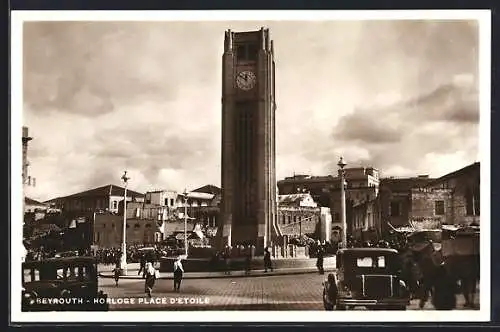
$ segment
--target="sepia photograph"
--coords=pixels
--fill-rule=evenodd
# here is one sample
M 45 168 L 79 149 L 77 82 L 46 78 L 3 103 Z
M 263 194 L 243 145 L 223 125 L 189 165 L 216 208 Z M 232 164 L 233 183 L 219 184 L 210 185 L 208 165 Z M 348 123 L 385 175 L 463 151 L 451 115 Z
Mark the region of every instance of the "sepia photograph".
M 490 318 L 489 148 L 490 114 L 490 13 L 486 11 L 396 11 L 254 12 L 250 11 L 200 12 L 12 12 L 12 120 L 11 319 L 23 321 L 234 321 L 484 321 Z

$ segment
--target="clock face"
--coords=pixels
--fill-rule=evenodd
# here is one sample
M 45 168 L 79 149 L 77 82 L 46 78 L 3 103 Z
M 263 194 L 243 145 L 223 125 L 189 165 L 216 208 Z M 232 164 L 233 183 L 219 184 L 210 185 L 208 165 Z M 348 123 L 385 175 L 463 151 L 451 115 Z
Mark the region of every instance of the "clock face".
M 246 91 L 251 90 L 256 84 L 256 76 L 253 72 L 249 71 L 242 71 L 237 75 L 236 79 L 236 83 L 238 87 L 239 88 Z

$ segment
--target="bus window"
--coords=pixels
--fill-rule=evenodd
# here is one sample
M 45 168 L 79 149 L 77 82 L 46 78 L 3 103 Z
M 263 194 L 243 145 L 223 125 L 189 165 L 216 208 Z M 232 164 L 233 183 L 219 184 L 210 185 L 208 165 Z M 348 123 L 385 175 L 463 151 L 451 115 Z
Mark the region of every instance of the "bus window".
M 40 279 L 40 274 L 38 270 L 34 269 L 23 269 L 23 274 L 24 282 L 30 282 L 39 281 Z

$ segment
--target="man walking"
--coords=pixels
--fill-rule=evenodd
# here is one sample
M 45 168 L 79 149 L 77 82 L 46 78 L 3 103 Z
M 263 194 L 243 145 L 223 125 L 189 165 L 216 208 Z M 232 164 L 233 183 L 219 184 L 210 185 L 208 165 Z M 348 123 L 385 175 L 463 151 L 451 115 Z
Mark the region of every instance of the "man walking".
M 180 292 L 180 287 L 183 276 L 184 271 L 181 260 L 181 256 L 178 256 L 177 260 L 174 263 L 173 272 L 174 270 L 174 291 L 179 292 Z
M 432 299 L 433 304 L 436 310 L 452 310 L 456 308 L 456 301 L 457 285 L 456 278 L 449 273 L 443 263 L 442 265 L 438 266 L 438 270 L 435 276 L 434 281 Z
M 229 275 L 231 274 L 231 259 L 232 249 L 230 246 L 226 246 L 224 252 L 223 251 L 224 267 L 225 269 L 224 274 Z
M 115 268 L 113 269 L 113 273 L 115 282 L 115 286 L 118 287 L 120 276 L 122 272 L 118 264 L 117 264 Z
M 144 254 L 141 254 L 140 261 L 140 268 L 138 272 L 138 275 L 140 275 L 142 271 L 142 279 L 146 277 L 146 258 Z
M 245 274 L 250 274 L 252 257 L 251 247 L 249 244 L 246 248 L 245 257 Z
M 268 247 L 265 248 L 264 259 L 264 268 L 265 268 L 264 272 L 265 272 L 269 271 L 267 270 L 270 269 L 272 273 L 273 269 L 271 261 L 271 255 Z
M 323 265 L 324 257 L 324 250 L 322 245 L 321 245 L 318 240 L 317 255 L 317 261 L 316 265 L 320 274 L 324 274 L 324 269 Z

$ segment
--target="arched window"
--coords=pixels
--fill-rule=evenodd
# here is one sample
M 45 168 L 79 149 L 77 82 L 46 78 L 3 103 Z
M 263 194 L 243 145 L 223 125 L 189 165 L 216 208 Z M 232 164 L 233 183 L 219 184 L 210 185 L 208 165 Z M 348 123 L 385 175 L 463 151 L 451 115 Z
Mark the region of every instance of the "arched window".
M 139 229 L 140 228 L 140 224 L 138 223 L 137 222 L 134 226 L 135 229 Z

